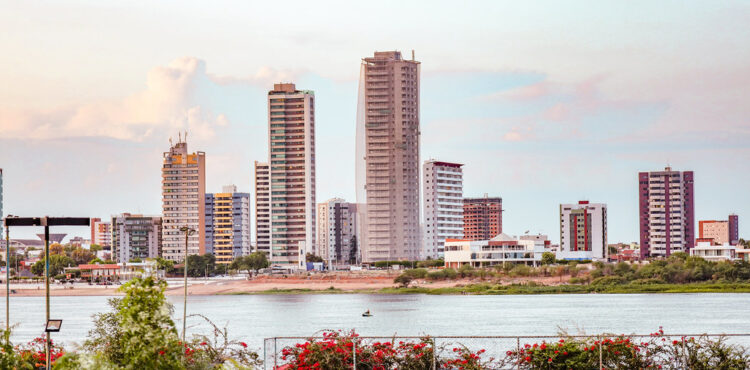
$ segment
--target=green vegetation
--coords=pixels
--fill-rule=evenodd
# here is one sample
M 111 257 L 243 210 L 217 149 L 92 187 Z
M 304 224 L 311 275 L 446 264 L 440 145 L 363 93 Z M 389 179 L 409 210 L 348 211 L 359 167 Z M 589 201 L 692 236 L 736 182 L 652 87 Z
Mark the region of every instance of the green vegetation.
M 213 276 L 215 272 L 216 268 L 216 259 L 214 255 L 209 253 L 202 255 L 189 255 L 187 259 L 187 272 L 189 277 L 196 277 Z
M 451 287 L 437 288 L 416 287 L 402 288 L 384 288 L 373 292 L 385 294 L 433 294 L 437 295 L 448 294 L 504 295 L 555 294 L 586 294 L 590 293 L 615 294 L 660 293 L 750 293 L 750 283 L 699 283 L 677 284 L 647 284 L 633 283 L 621 285 L 573 285 L 569 284 L 557 285 L 542 285 L 531 282 L 526 284 L 514 284 L 506 285 L 482 283 Z
M 71 258 L 63 254 L 51 254 L 50 257 L 50 276 L 55 276 L 63 273 L 65 267 L 76 267 L 78 264 Z M 45 264 L 47 259 L 43 258 L 38 261 L 32 266 L 31 271 L 34 275 L 40 276 L 44 274 Z
M 251 270 L 256 271 L 265 268 L 269 267 L 269 261 L 268 261 L 265 253 L 261 252 L 254 252 L 249 255 L 236 258 L 229 266 L 230 269 L 242 271 L 241 270 L 249 271 Z

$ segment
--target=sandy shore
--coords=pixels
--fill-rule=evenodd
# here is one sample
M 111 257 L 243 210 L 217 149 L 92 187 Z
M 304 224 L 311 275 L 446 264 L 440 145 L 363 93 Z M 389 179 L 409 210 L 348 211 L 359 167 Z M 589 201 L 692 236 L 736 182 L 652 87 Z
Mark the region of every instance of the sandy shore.
M 190 295 L 238 294 L 247 293 L 256 293 L 275 290 L 290 290 L 294 289 L 323 291 L 332 288 L 343 292 L 366 291 L 374 291 L 384 288 L 395 287 L 393 280 L 397 274 L 396 272 L 387 273 L 382 271 L 368 271 L 366 272 L 350 273 L 346 272 L 290 276 L 260 276 L 248 280 L 240 276 L 234 278 L 208 279 L 191 279 L 188 283 L 188 291 Z M 101 286 L 97 285 L 79 284 L 71 285 L 52 284 L 50 294 L 54 296 L 112 296 L 123 295 L 118 291 L 119 285 Z M 459 279 L 448 281 L 415 281 L 412 285 L 428 288 L 438 288 L 451 287 L 481 282 L 475 279 Z M 11 296 L 44 296 L 45 292 L 43 285 L 39 284 L 11 284 L 11 289 L 15 291 Z M 182 280 L 178 279 L 168 279 L 169 285 L 165 295 L 182 295 L 184 291 Z M 532 280 L 547 285 L 555 285 L 559 282 L 557 277 L 504 280 L 502 284 L 509 284 Z M 5 289 L 1 289 L 0 296 L 5 296 Z M 568 281 L 566 276 L 563 281 Z

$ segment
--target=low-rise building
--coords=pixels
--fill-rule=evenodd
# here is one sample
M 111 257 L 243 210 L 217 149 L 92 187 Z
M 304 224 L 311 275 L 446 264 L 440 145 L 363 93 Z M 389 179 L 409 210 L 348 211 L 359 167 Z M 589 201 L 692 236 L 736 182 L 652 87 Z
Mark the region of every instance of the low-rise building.
M 557 259 L 574 260 L 606 260 L 608 255 L 607 240 L 607 209 L 606 204 L 598 203 L 591 203 L 587 201 L 580 201 L 576 204 L 560 204 L 560 248 L 557 254 Z
M 523 263 L 535 266 L 541 262 L 542 255 L 545 251 L 545 240 L 525 240 L 502 233 L 489 240 L 474 241 L 466 239 L 446 239 L 445 246 L 445 267 L 454 268 L 459 268 L 464 265 L 469 265 L 473 267 L 487 267 L 509 263 Z
M 700 257 L 709 261 L 730 261 L 736 259 L 736 247 L 731 245 L 728 243 L 720 244 L 712 243 L 711 241 L 698 239 L 696 244 L 690 251 L 690 255 Z

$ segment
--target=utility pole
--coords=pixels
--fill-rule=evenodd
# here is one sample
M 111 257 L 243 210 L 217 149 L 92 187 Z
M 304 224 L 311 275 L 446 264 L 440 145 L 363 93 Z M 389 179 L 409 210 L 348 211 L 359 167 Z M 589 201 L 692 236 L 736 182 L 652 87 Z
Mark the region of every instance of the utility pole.
M 186 314 L 187 300 L 188 290 L 187 279 L 188 257 L 188 237 L 193 234 L 195 230 L 185 226 L 179 230 L 185 232 L 185 239 L 184 262 L 184 293 L 183 316 L 183 325 L 182 340 L 185 344 L 186 334 Z

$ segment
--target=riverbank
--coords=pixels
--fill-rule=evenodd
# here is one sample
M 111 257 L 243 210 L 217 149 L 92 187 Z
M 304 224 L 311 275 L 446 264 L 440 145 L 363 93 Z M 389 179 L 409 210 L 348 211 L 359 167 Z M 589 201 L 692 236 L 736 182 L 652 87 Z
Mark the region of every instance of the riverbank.
M 347 273 L 325 274 L 306 276 L 261 276 L 248 280 L 244 278 L 191 279 L 188 283 L 188 294 L 205 296 L 216 295 L 239 295 L 258 294 L 263 295 L 286 294 L 418 294 L 441 295 L 525 295 L 548 294 L 628 294 L 651 293 L 750 293 L 750 283 L 707 282 L 680 284 L 635 284 L 631 283 L 606 285 L 561 283 L 558 277 L 515 278 L 484 280 L 473 278 L 434 281 L 426 280 L 416 280 L 410 287 L 402 288 L 393 283 L 394 274 L 388 274 L 384 272 L 369 272 L 356 274 Z M 54 296 L 118 296 L 123 294 L 118 291 L 119 285 L 102 286 L 83 284 L 52 284 L 50 294 Z M 12 296 L 44 296 L 45 290 L 41 284 L 11 284 Z M 180 296 L 184 294 L 184 287 L 181 279 L 171 279 L 165 294 L 169 296 Z M 0 295 L 4 295 L 6 290 L 2 289 Z

